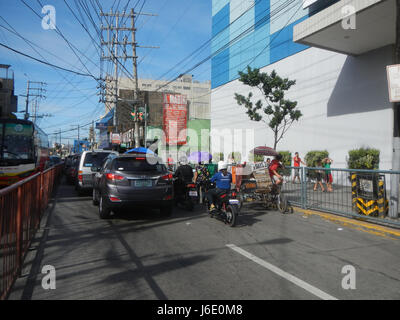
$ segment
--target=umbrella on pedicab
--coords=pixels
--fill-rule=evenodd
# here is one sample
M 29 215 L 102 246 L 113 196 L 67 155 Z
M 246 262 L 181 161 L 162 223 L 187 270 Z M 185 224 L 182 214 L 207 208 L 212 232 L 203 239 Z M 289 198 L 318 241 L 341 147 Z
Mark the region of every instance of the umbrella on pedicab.
M 133 153 L 142 153 L 147 154 L 145 153 L 153 154 L 155 153 L 151 150 L 143 147 L 137 147 L 139 148 L 134 148 L 129 150 L 125 152 L 126 154 Z
M 198 152 L 193 152 L 187 157 L 188 161 L 197 162 L 195 163 L 203 162 L 207 162 L 211 160 L 212 159 L 212 155 L 208 152 L 204 151 L 196 151 Z
M 254 155 L 269 156 L 277 156 L 278 154 L 278 152 L 272 148 L 264 146 L 259 146 L 250 151 L 250 153 L 253 153 Z

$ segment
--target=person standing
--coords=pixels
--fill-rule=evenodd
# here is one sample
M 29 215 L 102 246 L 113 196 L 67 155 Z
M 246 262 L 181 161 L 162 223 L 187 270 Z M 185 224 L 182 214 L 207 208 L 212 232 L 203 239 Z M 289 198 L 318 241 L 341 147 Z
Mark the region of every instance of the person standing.
M 332 164 L 333 160 L 328 157 L 322 160 L 323 166 L 325 168 L 329 170 L 325 170 L 325 177 L 326 185 L 328 192 L 332 192 L 333 190 L 332 186 L 333 180 L 332 174 L 330 169 Z
M 323 193 L 324 191 L 325 193 L 324 185 L 323 187 L 322 180 L 322 176 L 324 172 L 322 169 L 322 162 L 320 161 L 317 162 L 317 167 L 315 171 L 316 179 L 313 190 L 316 191 L 317 191 L 318 184 L 321 188 Z
M 294 170 L 294 177 L 292 183 L 295 183 L 296 177 L 300 183 L 300 166 L 301 164 L 306 165 L 299 156 L 299 153 L 297 152 L 296 151 L 295 156 L 293 159 L 295 169 Z

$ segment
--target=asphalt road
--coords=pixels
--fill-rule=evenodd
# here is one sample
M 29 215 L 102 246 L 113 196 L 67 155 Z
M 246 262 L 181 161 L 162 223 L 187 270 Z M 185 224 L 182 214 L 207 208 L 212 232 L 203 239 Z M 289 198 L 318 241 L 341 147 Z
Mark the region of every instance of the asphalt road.
M 92 205 L 90 196 L 78 197 L 71 186 L 64 183 L 59 187 L 56 199 L 50 204 L 48 213 L 27 257 L 22 276 L 16 281 L 9 299 L 152 299 L 219 300 L 329 299 L 400 299 L 400 239 L 380 236 L 345 226 L 314 216 L 306 216 L 301 213 L 283 214 L 247 204 L 243 208 L 236 227 L 231 228 L 210 217 L 200 207 L 191 213 L 177 208 L 171 217 L 162 217 L 157 210 L 138 209 L 134 211 L 121 213 L 109 220 L 100 220 L 96 207 Z M 44 276 L 41 272 L 44 265 L 54 266 L 56 271 L 56 290 L 44 290 L 41 284 Z M 346 274 L 342 273 L 343 267 L 349 265 L 355 268 L 355 289 L 343 289 L 342 281 Z

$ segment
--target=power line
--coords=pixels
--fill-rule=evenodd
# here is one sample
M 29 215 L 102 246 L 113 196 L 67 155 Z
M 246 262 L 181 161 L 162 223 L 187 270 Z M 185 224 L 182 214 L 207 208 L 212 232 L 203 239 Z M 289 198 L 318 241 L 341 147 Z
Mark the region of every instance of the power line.
M 98 80 L 93 75 L 89 74 L 85 74 L 68 69 L 62 67 L 46 62 L 39 59 L 23 53 L 6 45 L 2 43 L 0 43 L 0 47 L 1 46 L 7 49 L 24 56 L 46 65 L 62 70 L 68 72 L 83 76 L 95 78 L 93 79 Z

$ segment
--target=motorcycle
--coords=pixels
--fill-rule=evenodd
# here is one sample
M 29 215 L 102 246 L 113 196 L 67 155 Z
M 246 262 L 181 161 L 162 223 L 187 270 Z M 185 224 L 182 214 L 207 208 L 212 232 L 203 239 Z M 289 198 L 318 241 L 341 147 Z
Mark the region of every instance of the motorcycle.
M 191 211 L 194 209 L 194 205 L 198 202 L 198 194 L 196 186 L 196 184 L 192 183 L 186 183 L 182 181 L 175 180 L 174 182 L 175 186 L 175 199 L 176 205 L 181 205 L 187 210 Z
M 227 190 L 227 191 L 217 195 L 215 201 L 215 209 L 210 212 L 210 216 L 218 219 L 223 221 L 224 223 L 229 225 L 231 227 L 235 227 L 239 213 L 241 208 L 239 199 L 237 199 L 238 195 L 237 190 Z M 215 188 L 215 184 L 210 183 L 208 189 Z M 209 204 L 206 198 L 206 205 L 209 210 Z

